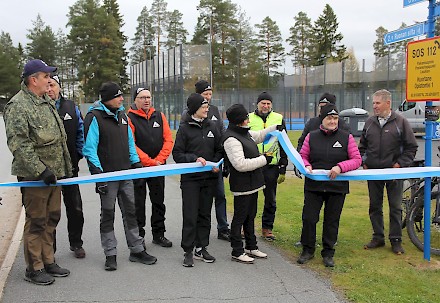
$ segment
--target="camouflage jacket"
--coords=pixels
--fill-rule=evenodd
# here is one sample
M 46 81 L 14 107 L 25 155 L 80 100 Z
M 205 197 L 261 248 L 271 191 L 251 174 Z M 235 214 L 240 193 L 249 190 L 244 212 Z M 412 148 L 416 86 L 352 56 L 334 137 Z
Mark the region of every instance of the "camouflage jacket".
M 6 105 L 4 111 L 4 119 L 8 146 L 13 156 L 12 168 L 11 173 L 27 180 L 37 180 L 46 167 L 52 171 L 58 178 L 65 177 L 70 177 L 72 172 L 71 162 L 66 142 L 67 138 L 62 122 L 55 107 L 55 103 L 46 95 L 40 98 L 33 93 L 22 83 L 21 89 Z

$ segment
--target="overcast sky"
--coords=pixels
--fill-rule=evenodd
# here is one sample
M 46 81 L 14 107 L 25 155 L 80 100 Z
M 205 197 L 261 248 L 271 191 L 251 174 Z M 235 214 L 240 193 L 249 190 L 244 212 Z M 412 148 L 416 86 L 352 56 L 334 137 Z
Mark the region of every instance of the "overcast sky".
M 359 61 L 366 59 L 367 70 L 371 68 L 374 59 L 372 46 L 376 38 L 375 31 L 380 25 L 391 31 L 397 29 L 404 21 L 408 26 L 427 19 L 428 11 L 428 1 L 416 4 L 409 7 L 403 8 L 403 0 L 371 0 L 367 1 L 349 0 L 324 1 L 319 0 L 230 0 L 242 8 L 251 19 L 251 24 L 260 23 L 267 15 L 279 25 L 284 41 L 289 35 L 289 29 L 294 23 L 293 17 L 301 11 L 305 12 L 314 22 L 323 11 L 325 4 L 329 3 L 335 12 L 339 22 L 339 30 L 344 36 L 342 43 L 348 48 L 353 47 L 356 57 Z M 0 30 L 9 33 L 16 45 L 20 42 L 24 45 L 28 42 L 26 38 L 27 30 L 32 28 L 32 21 L 34 21 L 39 12 L 44 22 L 52 27 L 55 33 L 60 28 L 67 32 L 66 26 L 69 7 L 74 4 L 76 0 L 14 0 L 10 1 L 0 0 L 0 10 L 2 14 L 0 21 Z M 129 38 L 133 37 L 137 24 L 136 20 L 143 6 L 151 7 L 152 0 L 148 1 L 134 0 L 119 0 L 119 4 L 125 23 L 123 31 Z M 189 33 L 188 40 L 191 40 L 193 31 L 197 21 L 198 12 L 195 7 L 199 4 L 199 0 L 167 0 L 169 11 L 176 9 L 183 13 L 183 22 Z M 291 69 L 286 68 L 286 73 Z

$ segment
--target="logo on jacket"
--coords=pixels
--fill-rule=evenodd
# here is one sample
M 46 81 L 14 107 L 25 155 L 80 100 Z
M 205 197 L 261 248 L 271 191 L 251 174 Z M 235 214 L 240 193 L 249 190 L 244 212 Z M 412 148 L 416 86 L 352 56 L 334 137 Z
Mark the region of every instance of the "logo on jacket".
M 71 120 L 72 118 L 67 112 L 63 118 L 63 120 L 67 121 L 65 120 Z
M 212 138 L 214 138 L 214 133 L 213 135 L 212 131 L 209 131 L 207 135 L 207 137 Z
M 342 148 L 342 146 L 340 142 L 338 141 L 334 143 L 333 147 L 336 148 Z
M 155 121 L 153 124 L 153 128 L 157 128 L 160 127 L 160 124 Z
M 127 123 L 127 121 L 126 120 L 122 118 L 121 120 L 121 124 L 126 125 Z
M 217 120 L 219 119 L 214 115 L 213 115 L 211 119 L 212 120 L 216 121 Z

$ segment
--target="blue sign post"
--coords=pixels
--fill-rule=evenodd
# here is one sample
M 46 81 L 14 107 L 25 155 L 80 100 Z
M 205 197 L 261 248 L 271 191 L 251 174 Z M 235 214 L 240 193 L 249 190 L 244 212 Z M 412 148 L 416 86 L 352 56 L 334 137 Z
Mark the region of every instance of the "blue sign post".
M 384 35 L 384 44 L 386 45 L 406 40 L 419 36 L 424 35 L 426 34 L 425 25 L 425 23 L 420 23 L 408 27 L 390 32 Z
M 425 0 L 404 0 L 403 3 L 403 7 L 411 6 L 412 5 L 422 2 L 427 1 Z

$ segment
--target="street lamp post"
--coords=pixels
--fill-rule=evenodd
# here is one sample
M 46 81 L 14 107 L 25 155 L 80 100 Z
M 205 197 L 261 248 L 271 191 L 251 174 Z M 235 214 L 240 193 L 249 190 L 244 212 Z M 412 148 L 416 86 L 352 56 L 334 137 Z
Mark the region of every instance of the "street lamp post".
M 241 44 L 242 44 L 244 40 L 242 39 L 237 39 L 239 40 L 233 39 L 230 41 L 233 42 L 235 44 L 235 48 L 237 53 L 237 91 L 241 90 L 240 89 L 240 77 L 241 57 Z
M 210 33 L 209 46 L 209 54 L 210 72 L 210 84 L 212 88 L 213 86 L 213 74 L 212 57 L 212 20 L 212 10 L 209 15 L 209 29 Z

